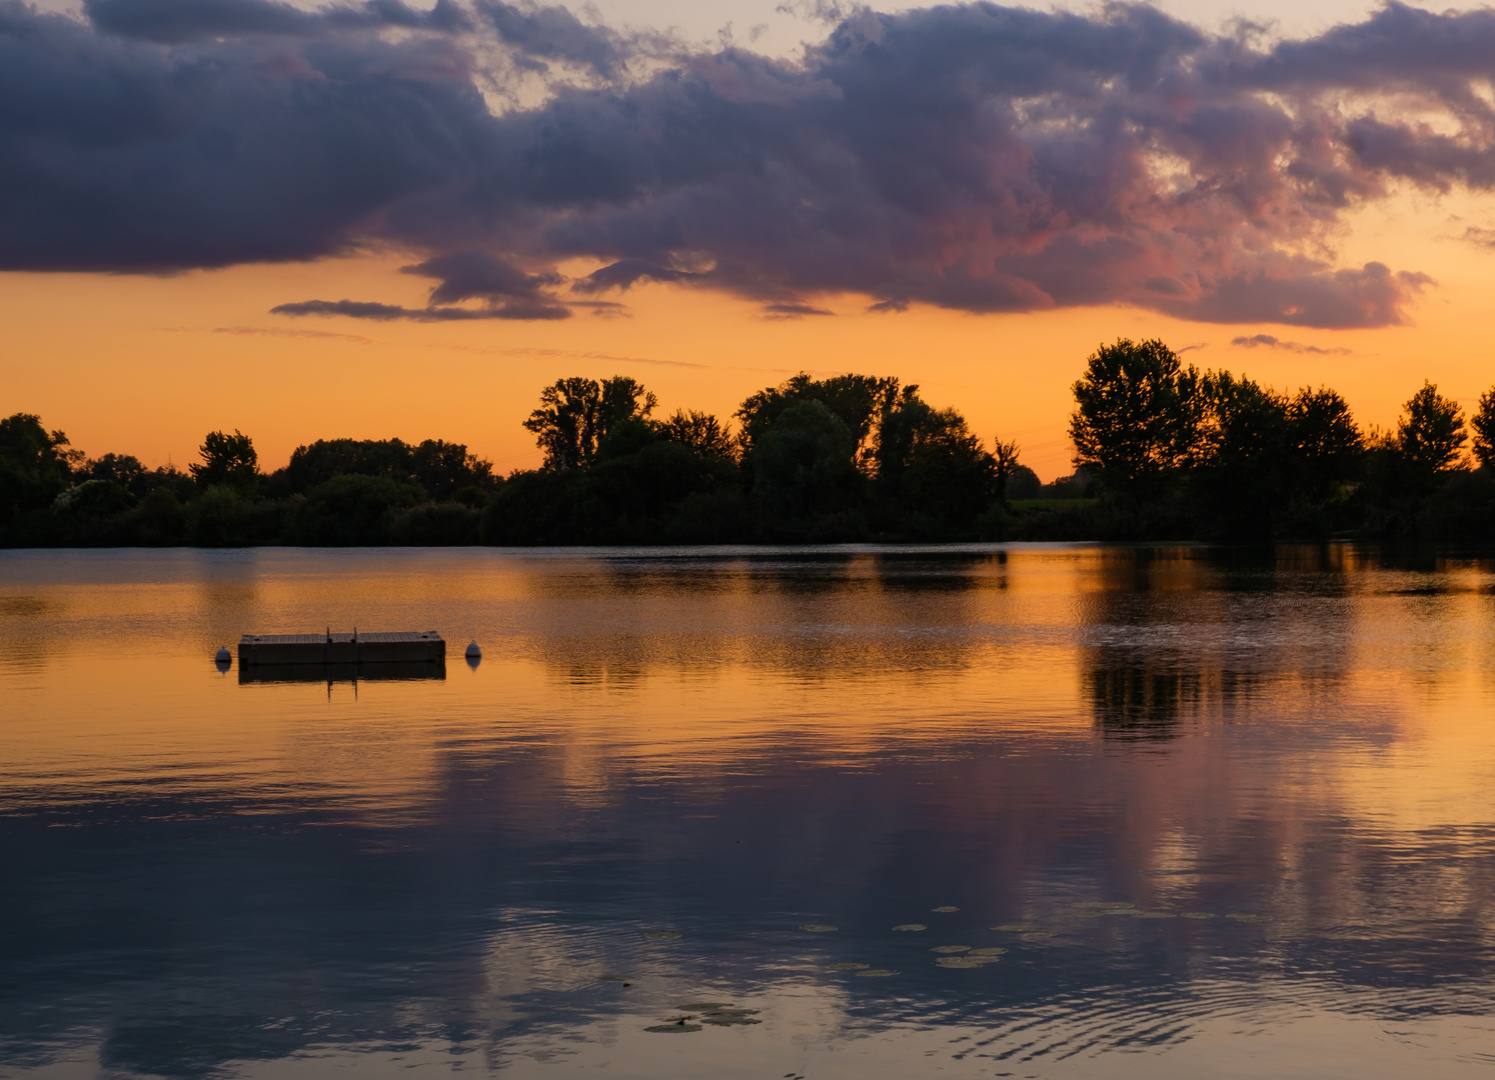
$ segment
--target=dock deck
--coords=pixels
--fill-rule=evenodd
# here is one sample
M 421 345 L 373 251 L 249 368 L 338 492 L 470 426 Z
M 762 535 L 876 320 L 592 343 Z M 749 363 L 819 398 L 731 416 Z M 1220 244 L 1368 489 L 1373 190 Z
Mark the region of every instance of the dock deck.
M 445 661 L 445 641 L 436 631 L 414 632 L 355 633 L 243 635 L 238 646 L 238 659 L 241 666 L 316 664 L 406 663 Z

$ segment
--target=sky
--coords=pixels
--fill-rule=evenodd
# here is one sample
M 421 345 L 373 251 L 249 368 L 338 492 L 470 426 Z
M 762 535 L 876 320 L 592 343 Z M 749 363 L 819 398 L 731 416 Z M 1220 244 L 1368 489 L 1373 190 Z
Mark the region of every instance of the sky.
M 1159 336 L 1200 366 L 1231 369 L 1283 389 L 1327 383 L 1344 393 L 1363 424 L 1387 426 L 1426 377 L 1469 406 L 1495 382 L 1488 342 L 1495 249 L 1495 12 L 1341 2 L 1014 7 L 620 0 L 562 7 L 488 0 L 353 0 L 328 7 L 263 0 L 99 0 L 31 6 L 0 2 L 0 412 L 33 411 L 88 453 L 131 452 L 150 465 L 189 462 L 209 429 L 250 433 L 268 469 L 314 438 L 443 438 L 463 442 L 505 472 L 540 461 L 523 421 L 544 385 L 566 375 L 634 375 L 658 394 L 662 411 L 699 407 L 727 417 L 747 394 L 799 372 L 898 375 L 933 404 L 959 407 L 982 438 L 1014 438 L 1044 480 L 1069 473 L 1069 387 L 1099 342 Z

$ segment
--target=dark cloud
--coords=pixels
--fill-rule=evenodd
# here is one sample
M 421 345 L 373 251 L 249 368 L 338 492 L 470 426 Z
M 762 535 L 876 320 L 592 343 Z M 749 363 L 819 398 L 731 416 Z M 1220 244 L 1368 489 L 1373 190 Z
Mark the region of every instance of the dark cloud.
M 531 70 L 546 71 L 545 61 L 559 61 L 587 68 L 604 77 L 614 77 L 627 69 L 627 40 L 607 27 L 584 24 L 569 10 L 561 6 L 544 6 L 533 3 L 517 5 L 494 0 L 476 0 L 477 11 L 494 27 L 501 39 L 530 61 Z
M 419 264 L 401 268 L 403 272 L 442 280 L 433 290 L 430 299 L 431 304 L 444 304 L 479 298 L 493 302 L 514 298 L 533 301 L 552 301 L 541 291 L 544 286 L 557 284 L 560 279 L 556 274 L 530 275 L 505 260 L 481 251 L 466 251 L 440 256 Z
M 399 0 L 379 0 L 331 5 L 313 13 L 279 0 L 84 0 L 84 11 L 95 26 L 108 33 L 166 43 L 177 43 L 217 37 L 258 35 L 311 36 L 342 30 L 399 27 L 414 29 L 459 30 L 471 27 L 468 15 L 452 0 L 439 0 L 430 12 L 413 9 Z
M 1428 277 L 1374 263 L 1338 266 L 1329 247 L 1347 212 L 1402 185 L 1495 187 L 1495 11 L 1432 13 L 1392 3 L 1360 23 L 1264 48 L 1247 34 L 1211 36 L 1150 7 L 1110 4 L 1088 13 L 1044 12 L 979 3 L 886 13 L 840 8 L 828 37 L 791 63 L 732 48 L 698 52 L 586 24 L 559 6 L 447 0 L 428 13 L 391 0 L 301 10 L 276 0 L 87 0 L 88 23 L 0 2 L 0 269 L 153 271 L 308 258 L 390 243 L 423 252 L 436 285 L 432 309 L 498 319 L 562 310 L 550 268 L 571 257 L 607 264 L 574 286 L 584 295 L 656 280 L 724 290 L 770 305 L 814 305 L 819 296 L 858 294 L 877 312 L 919 303 L 983 313 L 1123 302 L 1190 320 L 1339 327 L 1399 324 Z M 539 100 L 504 82 L 518 71 L 543 78 Z M 545 73 L 555 65 L 587 73 L 585 86 Z
M 762 306 L 762 311 L 765 318 L 782 320 L 787 319 L 796 319 L 808 316 L 829 316 L 834 315 L 833 311 L 801 303 L 775 303 Z
M 1352 351 L 1342 347 L 1326 348 L 1288 340 L 1283 340 L 1265 333 L 1248 336 L 1237 336 L 1230 341 L 1233 346 L 1248 348 L 1265 348 L 1312 355 L 1347 355 Z
M 555 320 L 569 318 L 571 313 L 567 308 L 550 304 L 511 303 L 502 307 L 477 309 L 454 307 L 411 308 L 384 303 L 344 299 L 337 301 L 314 300 L 281 304 L 271 309 L 271 314 L 291 316 L 339 316 L 377 321 L 406 320 L 424 322 L 442 322 L 498 319 L 503 320 Z
M 577 292 L 591 293 L 613 289 L 626 290 L 640 281 L 673 282 L 685 281 L 699 275 L 688 272 L 663 267 L 643 259 L 631 258 L 620 260 L 597 270 L 572 286 Z

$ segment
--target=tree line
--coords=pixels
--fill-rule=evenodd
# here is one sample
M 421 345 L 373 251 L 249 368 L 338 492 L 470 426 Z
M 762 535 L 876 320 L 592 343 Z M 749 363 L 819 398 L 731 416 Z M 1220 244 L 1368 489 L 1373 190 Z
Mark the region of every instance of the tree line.
M 1045 486 L 1021 461 L 1017 443 L 997 438 L 986 444 L 956 409 L 931 405 L 898 378 L 848 375 L 815 380 L 804 373 L 750 395 L 728 419 L 689 409 L 660 417 L 657 396 L 631 377 L 561 379 L 546 387 L 525 423 L 544 456 L 540 467 L 501 476 L 462 444 L 440 441 L 323 439 L 297 448 L 284 468 L 263 474 L 251 437 L 239 432 L 209 432 L 189 469 L 147 469 L 130 454 L 89 458 L 33 414 L 18 413 L 0 421 L 0 542 L 12 546 L 307 544 L 650 544 L 839 542 L 852 540 L 1179 539 L 1249 541 L 1361 536 L 1485 541 L 1495 535 L 1495 387 L 1485 394 L 1472 418 L 1428 382 L 1410 397 L 1395 430 L 1361 429 L 1341 395 L 1326 388 L 1281 392 L 1232 373 L 1186 366 L 1163 342 L 1120 340 L 1096 349 L 1073 388 L 1074 473 Z

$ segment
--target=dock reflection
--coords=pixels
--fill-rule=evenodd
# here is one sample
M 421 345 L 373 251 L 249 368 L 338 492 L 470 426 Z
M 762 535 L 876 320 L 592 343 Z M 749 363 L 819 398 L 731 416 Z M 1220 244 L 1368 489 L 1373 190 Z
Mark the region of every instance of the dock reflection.
M 347 664 L 300 664 L 239 666 L 238 681 L 240 685 L 259 684 L 311 683 L 349 683 L 381 681 L 445 681 L 446 667 L 444 660 Z

